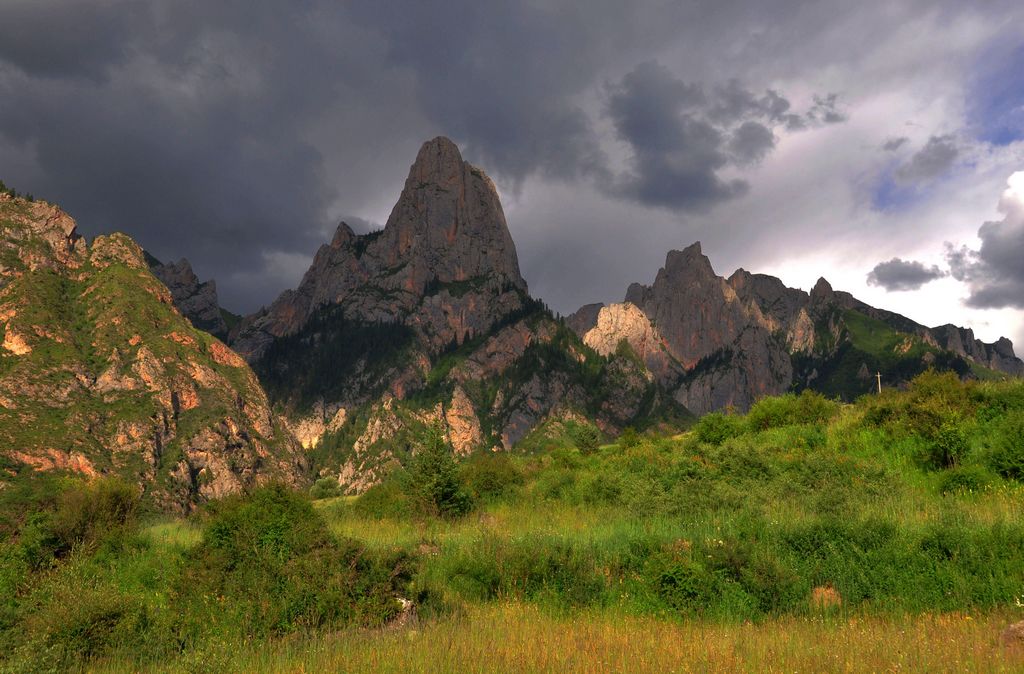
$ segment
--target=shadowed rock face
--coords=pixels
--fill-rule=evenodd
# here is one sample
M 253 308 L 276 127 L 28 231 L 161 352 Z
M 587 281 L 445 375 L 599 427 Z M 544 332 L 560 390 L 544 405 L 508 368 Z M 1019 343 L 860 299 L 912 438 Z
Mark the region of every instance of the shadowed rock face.
M 54 205 L 0 196 L 0 240 L 14 243 L 5 251 L 0 294 L 0 326 L 4 334 L 0 368 L 0 452 L 8 459 L 41 470 L 73 471 L 87 475 L 115 474 L 139 485 L 161 507 L 180 510 L 272 478 L 298 484 L 305 479 L 305 459 L 273 414 L 254 373 L 239 356 L 208 334 L 195 329 L 174 308 L 169 290 L 151 274 L 140 247 L 123 233 L 98 237 L 89 246 L 75 231 L 74 221 Z
M 179 262 L 162 264 L 152 259 L 150 267 L 153 274 L 169 288 L 175 305 L 183 315 L 191 321 L 193 325 L 222 339 L 227 337 L 228 328 L 222 314 L 215 281 L 200 282 L 187 259 L 182 258 Z
M 456 145 L 441 136 L 422 145 L 399 198 L 383 230 L 360 236 L 341 222 L 330 245 L 321 246 L 297 290 L 284 292 L 267 310 L 245 318 L 231 339 L 232 346 L 250 361 L 258 359 L 275 338 L 295 333 L 305 325 L 313 311 L 328 305 L 341 305 L 347 318 L 368 322 L 402 322 L 416 329 L 433 353 L 449 344 L 486 332 L 503 316 L 520 308 L 528 287 L 521 277 L 516 252 L 494 184 L 483 172 L 463 160 Z

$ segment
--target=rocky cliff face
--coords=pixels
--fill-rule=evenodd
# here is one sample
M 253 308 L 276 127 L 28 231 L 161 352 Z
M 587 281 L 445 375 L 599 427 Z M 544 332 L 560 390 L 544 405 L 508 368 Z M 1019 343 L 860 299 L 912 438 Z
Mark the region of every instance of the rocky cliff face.
M 803 387 L 819 388 L 829 394 L 850 397 L 867 391 L 873 378 L 863 374 L 881 372 L 887 385 L 898 385 L 929 366 L 950 369 L 966 377 L 978 375 L 978 369 L 1013 375 L 1024 373 L 1024 363 L 1014 356 L 1011 342 L 1004 338 L 990 345 L 978 341 L 970 330 L 949 325 L 929 329 L 903 316 L 865 304 L 848 293 L 836 291 L 822 278 L 809 293 L 786 287 L 779 279 L 739 269 L 727 280 L 717 276 L 697 243 L 682 251 L 671 251 L 652 285 L 630 284 L 623 305 L 586 305 L 566 321 L 589 345 L 602 353 L 611 353 L 623 339 L 637 353 L 661 385 L 681 404 L 697 414 L 728 407 L 744 410 L 760 397 Z
M 164 264 L 152 258 L 147 258 L 151 271 L 170 291 L 174 304 L 182 314 L 191 321 L 194 326 L 222 339 L 227 339 L 228 328 L 219 303 L 215 281 L 200 282 L 187 259 L 183 258 L 177 262 Z
M 97 238 L 90 247 L 75 231 L 74 221 L 54 205 L 0 196 L 0 228 L 5 242 L 0 280 L 0 323 L 4 335 L 0 361 L 0 450 L 6 461 L 40 470 L 65 470 L 91 475 L 115 473 L 139 484 L 159 506 L 186 510 L 199 501 L 233 492 L 251 483 L 274 478 L 296 483 L 303 479 L 305 458 L 275 419 L 255 375 L 241 358 L 210 335 L 195 329 L 174 308 L 170 292 L 149 271 L 141 249 L 127 236 L 116 234 Z

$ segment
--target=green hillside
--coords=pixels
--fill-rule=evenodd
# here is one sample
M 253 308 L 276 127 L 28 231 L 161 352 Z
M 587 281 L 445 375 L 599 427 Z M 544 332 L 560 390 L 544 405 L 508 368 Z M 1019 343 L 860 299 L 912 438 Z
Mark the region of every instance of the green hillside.
M 989 381 L 1004 381 L 1009 377 L 951 352 L 932 346 L 916 335 L 899 331 L 889 324 L 854 310 L 843 310 L 837 317 L 842 328 L 840 340 L 833 344 L 821 345 L 813 355 L 798 354 L 793 357 L 796 374 L 795 389 L 809 388 L 830 397 L 851 401 L 860 395 L 875 391 L 877 386 L 876 373 L 881 373 L 883 387 L 902 384 L 929 369 L 952 372 L 961 377 Z
M 811 392 L 761 400 L 746 416 L 707 415 L 690 432 L 670 437 L 629 432 L 606 446 L 576 423 L 551 424 L 530 441 L 531 451 L 475 454 L 457 463 L 436 430 L 410 440 L 421 448 L 408 465 L 358 498 L 332 496 L 328 484 L 313 488 L 319 500 L 277 486 L 215 503 L 191 520 L 150 519 L 136 512 L 133 492 L 103 481 L 88 486 L 50 474 L 21 480 L 0 492 L 3 527 L 0 627 L 3 661 L 9 669 L 41 671 L 91 663 L 100 669 L 269 670 L 315 666 L 436 669 L 429 658 L 471 657 L 484 625 L 501 624 L 513 640 L 536 634 L 575 615 L 574 624 L 595 631 L 595 648 L 613 648 L 600 625 L 613 625 L 640 640 L 629 647 L 645 652 L 638 630 L 680 634 L 696 623 L 713 632 L 753 621 L 754 644 L 785 623 L 798 640 L 857 621 L 913 631 L 936 615 L 972 616 L 986 625 L 1020 618 L 1019 599 L 1024 581 L 1024 383 L 962 383 L 952 374 L 925 373 L 905 392 L 888 390 L 843 406 Z M 919 664 L 953 651 L 955 639 L 973 636 L 957 619 L 927 633 L 936 650 L 921 648 Z M 440 657 L 417 637 L 421 630 L 447 638 L 453 650 Z M 973 650 L 974 663 L 1006 664 L 1000 651 Z M 789 668 L 820 668 L 823 662 L 794 652 Z M 514 659 L 528 669 L 545 667 L 529 649 Z M 397 627 L 413 619 L 403 602 L 412 602 L 419 627 Z M 402 628 L 410 635 L 400 648 L 390 636 Z M 860 631 L 863 650 L 878 636 Z M 856 658 L 854 645 L 839 651 Z

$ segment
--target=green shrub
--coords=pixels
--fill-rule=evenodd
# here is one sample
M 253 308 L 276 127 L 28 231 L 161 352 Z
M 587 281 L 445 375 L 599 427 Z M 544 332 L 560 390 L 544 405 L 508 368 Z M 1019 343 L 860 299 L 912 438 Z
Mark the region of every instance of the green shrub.
M 396 470 L 385 478 L 382 482 L 372 486 L 356 499 L 352 507 L 355 512 L 361 515 L 374 518 L 401 518 L 411 515 L 414 509 L 414 504 L 409 495 L 408 474 L 400 470 Z
M 989 442 L 990 449 L 988 460 L 990 467 L 997 473 L 1007 478 L 1024 481 L 1024 410 L 1015 410 L 1007 415 L 996 427 Z
M 401 554 L 391 559 L 376 559 L 354 542 L 338 543 L 308 500 L 281 485 L 271 485 L 212 504 L 201 542 L 186 554 L 182 570 L 175 584 L 175 597 L 182 607 L 182 639 L 197 639 L 208 633 L 211 624 L 248 636 L 285 633 L 294 630 L 346 624 L 381 625 L 400 609 L 393 595 L 410 579 L 407 559 Z
M 626 449 L 632 448 L 640 444 L 640 436 L 634 427 L 628 426 L 623 430 L 618 439 L 619 448 Z
M 601 442 L 601 435 L 599 430 L 593 425 L 588 423 L 572 424 L 569 430 L 570 435 L 575 445 L 582 455 L 593 454 L 599 447 Z
M 101 540 L 121 534 L 135 522 L 139 504 L 139 494 L 137 489 L 116 478 L 102 478 L 87 484 L 79 484 L 66 489 L 58 496 L 53 510 L 38 512 L 31 515 L 20 533 L 19 539 L 34 568 L 38 569 L 52 563 L 54 559 L 64 558 L 78 547 L 94 548 Z
M 473 498 L 484 500 L 496 499 L 509 494 L 524 483 L 524 477 L 507 454 L 500 452 L 477 453 L 462 465 L 461 472 L 461 480 Z
M 716 601 L 721 592 L 719 579 L 700 562 L 688 556 L 676 556 L 660 555 L 653 558 L 646 571 L 647 582 L 652 586 L 655 592 L 669 607 L 678 612 L 690 614 L 703 612 L 707 607 Z
M 744 430 L 744 420 L 739 417 L 719 412 L 712 412 L 700 418 L 693 430 L 698 440 L 704 443 L 714 445 L 720 445 L 727 440 L 740 435 Z
M 141 598 L 109 587 L 101 588 L 58 588 L 53 600 L 27 615 L 18 627 L 23 639 L 12 655 L 14 668 L 29 671 L 60 671 L 77 670 L 81 663 L 109 654 L 119 648 L 132 647 L 152 628 L 150 614 Z
M 464 489 L 459 477 L 459 468 L 454 458 L 452 448 L 446 440 L 441 426 L 436 424 L 425 429 L 420 441 L 419 451 L 415 455 L 409 470 L 408 486 L 412 497 L 420 511 L 426 514 L 448 518 L 456 518 L 464 515 L 472 509 L 472 500 Z
M 952 468 L 959 465 L 971 450 L 967 433 L 963 427 L 963 421 L 957 418 L 944 421 L 934 433 L 927 446 L 925 460 L 927 465 L 933 468 L 942 469 Z
M 837 414 L 840 408 L 839 404 L 826 398 L 819 393 L 806 389 L 798 395 L 788 394 L 781 396 L 763 398 L 753 405 L 747 416 L 747 425 L 754 430 L 761 430 L 799 424 L 817 424 L 827 422 Z
M 973 492 L 981 491 L 991 484 L 992 478 L 991 474 L 983 467 L 974 465 L 955 467 L 943 474 L 939 487 L 942 494 Z
M 317 480 L 310 489 L 310 495 L 314 500 L 318 500 L 336 497 L 342 494 L 341 486 L 337 478 L 331 477 L 324 477 Z

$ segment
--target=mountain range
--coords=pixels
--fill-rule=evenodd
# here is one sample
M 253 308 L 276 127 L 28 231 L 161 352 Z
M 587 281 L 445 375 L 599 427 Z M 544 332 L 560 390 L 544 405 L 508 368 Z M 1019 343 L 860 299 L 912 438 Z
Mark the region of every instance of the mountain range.
M 717 276 L 699 243 L 669 254 L 650 285 L 631 284 L 620 303 L 587 305 L 563 320 L 529 294 L 495 186 L 482 170 L 463 160 L 456 144 L 441 136 L 422 145 L 384 229 L 359 235 L 342 222 L 329 243 L 320 247 L 300 284 L 251 316 L 238 317 L 220 308 L 215 283 L 199 281 L 186 259 L 165 265 L 116 233 L 86 244 L 69 216 L 54 205 L 1 194 L 0 320 L 4 329 L 0 374 L 0 465 L 12 476 L 24 469 L 122 473 L 138 483 L 162 507 L 181 509 L 271 478 L 301 485 L 316 476 L 335 476 L 348 493 L 359 493 L 409 458 L 422 427 L 440 423 L 456 453 L 538 446 L 552 430 L 592 428 L 613 436 L 628 427 L 685 426 L 693 416 L 724 409 L 746 410 L 758 397 L 810 388 L 847 401 L 882 384 L 897 387 L 928 368 L 952 370 L 965 379 L 1024 376 L 1024 365 L 1006 339 L 984 344 L 968 329 L 947 325 L 929 328 L 900 315 L 870 306 L 820 280 L 810 293 L 786 287 L 779 279 L 739 269 L 727 278 Z

